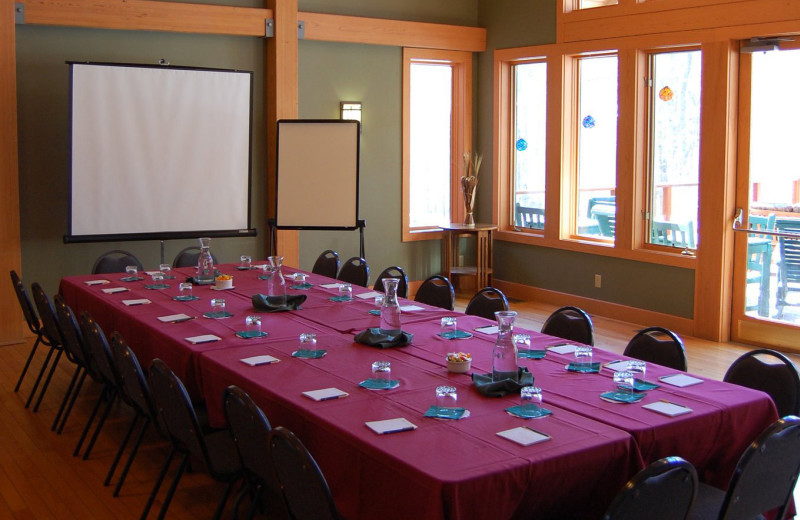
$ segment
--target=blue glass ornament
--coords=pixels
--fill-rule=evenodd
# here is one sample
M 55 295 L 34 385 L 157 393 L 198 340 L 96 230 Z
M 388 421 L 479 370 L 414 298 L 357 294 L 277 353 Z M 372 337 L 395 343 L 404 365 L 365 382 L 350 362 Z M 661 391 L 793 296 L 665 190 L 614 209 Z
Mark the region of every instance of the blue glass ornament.
M 527 149 L 528 145 L 527 141 L 523 138 L 519 138 L 516 143 L 516 150 L 519 151 L 523 151 Z
M 595 127 L 596 123 L 595 119 L 590 115 L 587 115 L 582 121 L 582 126 L 587 129 L 590 129 Z

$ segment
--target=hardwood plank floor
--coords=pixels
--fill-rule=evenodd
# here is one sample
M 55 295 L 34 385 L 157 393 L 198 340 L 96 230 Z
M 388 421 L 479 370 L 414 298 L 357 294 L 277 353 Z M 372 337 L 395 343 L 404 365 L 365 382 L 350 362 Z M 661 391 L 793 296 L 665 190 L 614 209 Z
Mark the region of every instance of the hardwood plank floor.
M 0 348 L 0 519 L 6 520 L 138 519 L 149 494 L 151 485 L 167 453 L 167 444 L 153 433 L 147 436 L 119 497 L 112 498 L 113 486 L 103 487 L 103 480 L 132 416 L 127 406 L 118 404 L 114 408 L 88 461 L 73 457 L 72 452 L 100 391 L 100 386 L 87 380 L 62 436 L 50 431 L 50 426 L 72 375 L 69 363 L 62 361 L 38 413 L 25 409 L 24 404 L 43 358 L 43 351 L 36 359 L 19 392 L 14 394 L 13 388 L 32 344 L 28 343 Z M 184 477 L 169 510 L 168 518 L 183 520 L 211 517 L 223 490 L 199 466 Z M 685 337 L 690 371 L 707 377 L 721 379 L 730 363 L 750 347 Z M 620 353 L 635 331 L 651 324 L 633 324 L 594 317 L 597 347 Z M 519 313 L 516 325 L 538 331 L 554 307 L 533 302 L 515 302 L 510 306 Z M 164 493 L 163 489 L 151 511 L 151 518 L 155 518 Z M 462 311 L 467 301 L 459 299 L 457 307 Z M 230 503 L 224 517 L 230 519 Z

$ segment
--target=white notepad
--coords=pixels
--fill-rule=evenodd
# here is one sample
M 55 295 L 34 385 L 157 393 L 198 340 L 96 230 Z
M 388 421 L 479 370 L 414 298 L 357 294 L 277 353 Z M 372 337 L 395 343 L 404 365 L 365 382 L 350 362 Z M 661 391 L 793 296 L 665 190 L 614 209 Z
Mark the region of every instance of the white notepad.
M 191 343 L 196 344 L 212 342 L 221 340 L 221 338 L 215 335 L 211 334 L 202 335 L 184 338 Z
M 301 392 L 306 396 L 316 401 L 323 401 L 337 399 L 346 397 L 350 394 L 334 387 L 316 390 L 307 391 Z
M 527 427 L 517 427 L 505 431 L 497 432 L 497 435 L 517 443 L 523 446 L 527 446 L 550 440 L 550 436 Z
M 157 317 L 158 320 L 165 323 L 171 323 L 189 320 L 193 319 L 193 317 L 183 313 L 179 313 L 181 314 L 177 314 Z
M 91 280 L 83 282 L 87 285 L 91 286 L 98 285 L 102 285 L 110 283 L 110 280 L 101 279 L 99 280 Z
M 418 427 L 403 417 L 399 418 L 377 421 L 365 422 L 366 426 L 379 434 L 387 434 L 413 430 Z
M 130 289 L 128 289 L 124 287 L 115 287 L 111 288 L 101 289 L 103 293 L 110 294 L 128 291 Z
M 497 325 L 490 325 L 488 326 L 478 327 L 474 329 L 475 331 L 480 332 L 486 334 L 496 334 L 500 331 Z
M 331 283 L 327 284 L 321 284 L 320 287 L 328 289 L 333 289 L 338 288 L 343 284 L 339 283 Z
M 122 303 L 127 306 L 132 306 L 149 304 L 152 302 L 148 299 L 144 298 L 145 299 L 136 299 L 122 300 Z
M 663 376 L 658 379 L 663 382 L 674 386 L 681 387 L 685 387 L 695 385 L 703 382 L 703 380 L 691 376 L 686 374 L 679 373 L 667 376 Z
M 240 361 L 251 366 L 257 366 L 259 365 L 275 363 L 280 361 L 279 359 L 269 355 L 262 355 L 241 359 Z
M 547 346 L 547 350 L 560 354 L 570 354 L 575 352 L 576 345 L 570 344 L 559 344 L 555 345 Z
M 416 305 L 407 305 L 403 306 L 399 306 L 402 312 L 421 311 L 425 309 L 424 308 Z
M 666 401 L 657 401 L 643 406 L 641 407 L 647 409 L 672 417 L 692 412 L 692 409 L 678 404 Z
M 382 293 L 377 291 L 371 291 L 366 293 L 358 294 L 355 296 L 361 299 L 373 299 L 377 296 L 384 293 Z
M 614 371 L 621 371 L 629 369 L 629 361 L 625 360 L 618 360 L 605 364 L 604 367 Z

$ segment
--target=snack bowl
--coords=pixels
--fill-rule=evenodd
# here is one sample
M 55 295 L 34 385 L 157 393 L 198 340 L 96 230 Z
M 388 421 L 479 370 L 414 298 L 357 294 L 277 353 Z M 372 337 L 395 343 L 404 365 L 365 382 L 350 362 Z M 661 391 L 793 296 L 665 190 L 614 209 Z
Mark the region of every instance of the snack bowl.
M 471 355 L 468 353 L 458 352 L 456 353 L 448 353 L 446 357 L 448 371 L 452 373 L 467 373 L 471 368 Z

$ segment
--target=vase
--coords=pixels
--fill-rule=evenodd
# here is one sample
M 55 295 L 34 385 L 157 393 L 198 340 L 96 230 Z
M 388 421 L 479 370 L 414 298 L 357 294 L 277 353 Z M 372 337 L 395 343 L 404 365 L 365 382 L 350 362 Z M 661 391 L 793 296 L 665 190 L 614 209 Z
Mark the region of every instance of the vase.
M 199 238 L 200 248 L 200 253 L 198 257 L 197 276 L 197 283 L 201 285 L 207 285 L 214 284 L 215 278 L 215 272 L 213 258 L 210 252 L 210 238 L 205 237 Z
M 383 283 L 385 290 L 385 295 L 383 303 L 381 307 L 380 322 L 380 332 L 392 336 L 394 336 L 401 333 L 401 311 L 397 297 L 397 290 L 400 279 L 396 278 L 384 278 Z
M 285 278 L 282 273 L 282 268 L 283 256 L 268 256 L 269 267 L 272 274 L 267 280 L 267 300 L 269 304 L 278 307 L 282 307 L 286 306 L 287 300 L 287 294 Z
M 475 227 L 474 214 L 474 208 L 477 183 L 478 180 L 476 176 L 465 176 L 460 178 L 465 207 L 465 218 L 463 224 L 468 227 Z
M 518 353 L 516 345 L 513 339 L 513 326 L 517 313 L 513 311 L 499 311 L 495 313 L 498 326 L 498 333 L 492 353 L 492 381 L 496 382 L 508 379 L 519 383 L 518 366 Z

